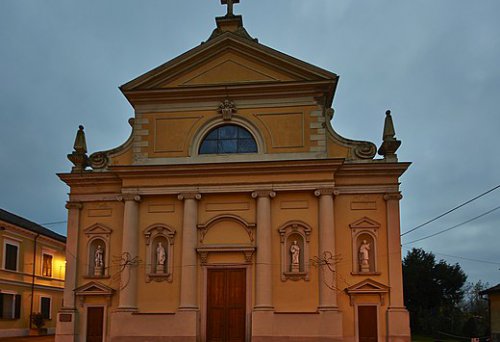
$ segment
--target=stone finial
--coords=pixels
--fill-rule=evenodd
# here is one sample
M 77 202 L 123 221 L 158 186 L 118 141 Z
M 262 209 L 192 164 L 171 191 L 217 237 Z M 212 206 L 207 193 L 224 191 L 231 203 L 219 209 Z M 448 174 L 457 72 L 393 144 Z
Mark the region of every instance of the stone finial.
M 394 126 L 390 110 L 386 110 L 386 116 L 384 126 L 383 136 L 383 140 L 382 144 L 378 150 L 378 153 L 383 156 L 385 160 L 397 162 L 397 156 L 396 152 L 400 145 L 401 145 L 401 141 L 396 139 Z
M 88 165 L 87 149 L 85 135 L 84 130 L 84 126 L 80 125 L 76 135 L 75 141 L 73 146 L 74 150 L 71 154 L 68 154 L 68 158 L 74 165 L 71 172 L 83 172 Z

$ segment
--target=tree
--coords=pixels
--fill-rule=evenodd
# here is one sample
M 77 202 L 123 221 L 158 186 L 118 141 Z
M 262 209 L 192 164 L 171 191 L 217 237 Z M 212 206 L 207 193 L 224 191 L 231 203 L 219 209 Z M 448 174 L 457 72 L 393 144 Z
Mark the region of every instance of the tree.
M 403 261 L 403 281 L 405 296 L 405 304 L 410 312 L 410 322 L 412 330 L 419 333 L 434 334 L 441 330 L 456 332 L 458 328 L 458 317 L 462 314 L 459 305 L 464 296 L 463 286 L 467 278 L 459 264 L 451 265 L 442 260 L 437 263 L 433 253 L 428 253 L 421 249 L 413 248 L 406 256 Z

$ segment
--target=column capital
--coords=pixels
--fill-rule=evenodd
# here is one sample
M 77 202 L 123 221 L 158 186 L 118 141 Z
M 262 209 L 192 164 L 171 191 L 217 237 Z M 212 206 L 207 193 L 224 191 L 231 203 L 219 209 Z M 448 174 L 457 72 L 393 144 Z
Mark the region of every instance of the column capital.
M 326 187 L 324 188 L 320 188 L 314 191 L 314 195 L 318 197 L 326 195 L 336 196 L 337 195 L 340 193 L 339 190 L 335 190 L 335 188 L 333 187 Z
M 182 201 L 183 200 L 187 199 L 191 199 L 200 200 L 202 196 L 200 193 L 192 192 L 190 193 L 182 193 L 178 195 L 178 199 Z
M 276 196 L 276 192 L 271 190 L 258 190 L 253 192 L 252 192 L 251 196 L 252 198 L 267 197 L 273 198 Z
M 66 206 L 65 204 L 66 209 L 82 209 L 83 205 L 81 202 L 79 202 L 67 201 Z
M 385 201 L 394 200 L 401 200 L 403 196 L 399 192 L 397 193 L 388 193 L 384 195 L 384 199 Z
M 140 202 L 142 197 L 137 194 L 127 193 L 118 196 L 118 201 L 131 201 Z

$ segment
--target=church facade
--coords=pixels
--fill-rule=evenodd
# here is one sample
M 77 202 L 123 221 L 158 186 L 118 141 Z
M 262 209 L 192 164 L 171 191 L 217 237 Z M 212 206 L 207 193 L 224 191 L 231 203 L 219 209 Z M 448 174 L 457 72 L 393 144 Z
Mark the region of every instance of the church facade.
M 410 164 L 399 162 L 395 153 L 401 141 L 396 140 L 390 112 L 386 113 L 383 142 L 378 151 L 381 157 L 375 160 L 376 148 L 372 143 L 342 138 L 331 126 L 333 100 L 339 76 L 296 59 L 259 43 L 244 30 L 241 16 L 234 15 L 229 0 L 227 16 L 216 18 L 217 27 L 206 42 L 120 87 L 135 111 L 130 139 L 115 149 L 87 154 L 83 126 L 78 130 L 73 153 L 68 156 L 74 165 L 71 172 L 58 175 L 69 187 L 66 285 L 63 306 L 58 315 L 56 341 L 284 341 L 410 341 L 409 321 L 403 300 L 400 239 L 399 178 Z

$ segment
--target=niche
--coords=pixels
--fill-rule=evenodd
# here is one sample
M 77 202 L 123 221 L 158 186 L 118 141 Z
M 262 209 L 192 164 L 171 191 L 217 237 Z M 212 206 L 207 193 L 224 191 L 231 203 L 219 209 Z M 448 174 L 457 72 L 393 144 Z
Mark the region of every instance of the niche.
M 175 233 L 176 233 L 174 229 L 168 226 L 161 224 L 155 224 L 144 231 L 146 246 L 146 282 L 150 282 L 151 280 L 160 281 L 172 281 L 173 273 L 173 252 Z
M 357 275 L 375 275 L 379 274 L 377 264 L 377 243 L 379 224 L 375 221 L 366 217 L 362 218 L 350 224 L 352 239 L 352 247 L 353 257 L 352 274 Z
M 309 280 L 309 247 L 311 228 L 303 222 L 297 221 L 293 221 L 286 224 L 279 229 L 281 244 L 281 281 L 292 280 L 301 280 L 299 279 Z

